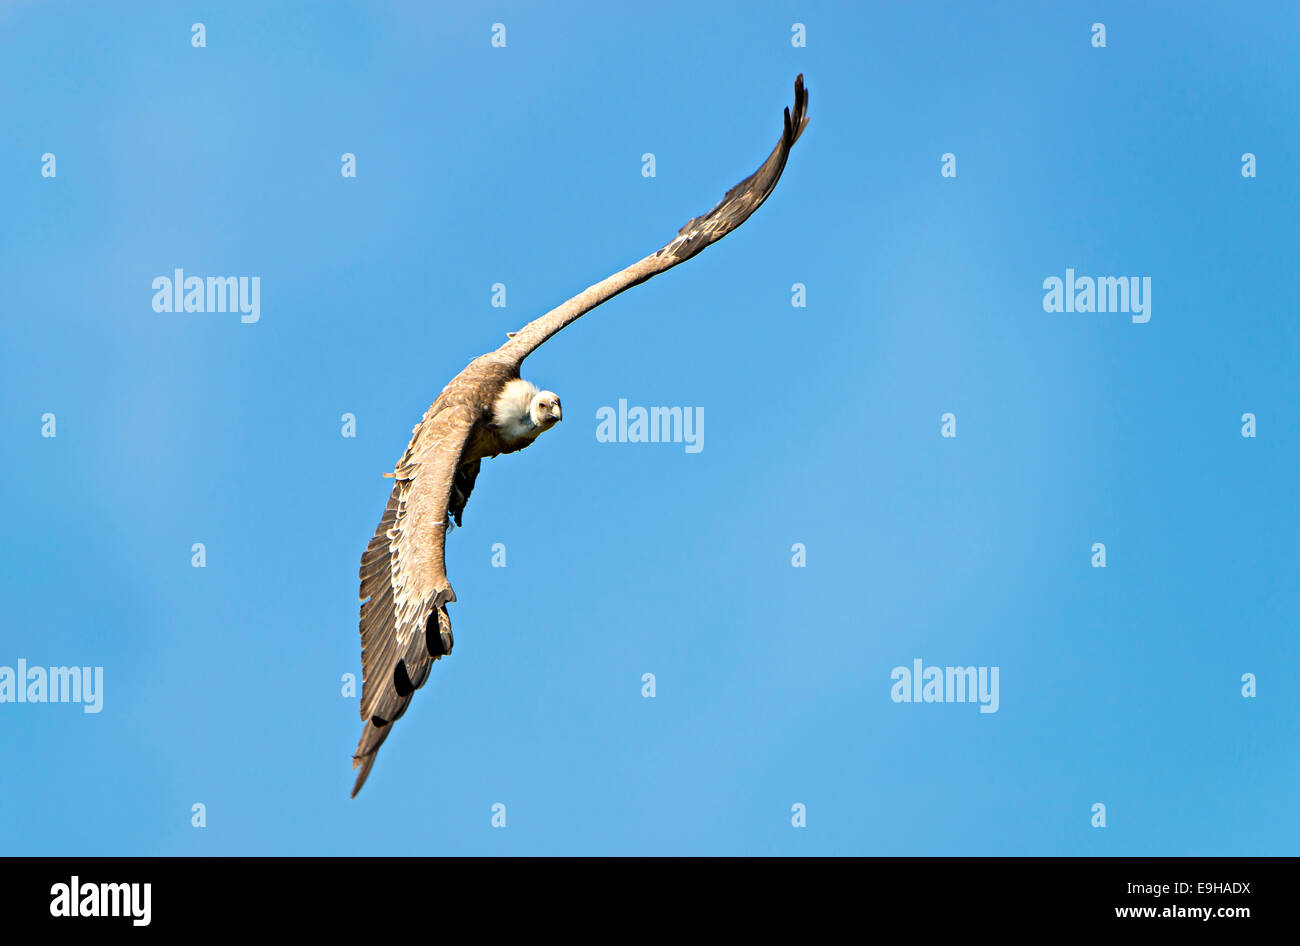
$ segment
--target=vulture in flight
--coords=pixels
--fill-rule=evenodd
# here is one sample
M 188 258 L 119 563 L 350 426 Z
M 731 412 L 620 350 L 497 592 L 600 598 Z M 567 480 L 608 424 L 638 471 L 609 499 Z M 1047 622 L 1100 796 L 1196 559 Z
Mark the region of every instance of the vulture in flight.
M 360 626 L 364 686 L 359 711 L 365 725 L 352 762 L 358 773 L 351 796 L 361 789 L 394 722 L 404 714 L 415 691 L 425 684 L 434 662 L 452 651 L 453 637 L 446 606 L 457 599 L 445 572 L 444 543 L 452 521 L 459 525 L 483 459 L 522 450 L 561 419 L 560 398 L 520 378 L 521 363 L 543 343 L 577 318 L 622 292 L 689 259 L 742 224 L 772 194 L 792 148 L 806 126 L 808 98 L 801 75 L 795 79 L 793 109 L 786 108 L 781 139 L 758 170 L 731 189 L 712 210 L 687 222 L 666 246 L 592 286 L 517 331 L 499 348 L 475 359 L 447 384 L 422 418 L 391 476 L 395 481 L 384 512 L 360 562 Z

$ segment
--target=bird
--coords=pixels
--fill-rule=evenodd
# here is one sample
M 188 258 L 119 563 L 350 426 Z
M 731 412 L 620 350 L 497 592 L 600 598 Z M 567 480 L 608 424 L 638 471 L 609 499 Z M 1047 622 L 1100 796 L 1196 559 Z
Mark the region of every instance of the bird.
M 664 247 L 590 287 L 511 334 L 502 346 L 473 360 L 447 384 L 423 416 L 391 475 L 394 482 L 382 517 L 361 558 L 359 573 L 363 687 L 359 710 L 364 726 L 353 759 L 353 769 L 359 769 L 351 795 L 354 799 L 369 776 L 381 746 L 429 676 L 434 662 L 452 653 L 453 637 L 447 606 L 457 600 L 446 572 L 445 541 L 452 524 L 459 527 L 483 460 L 523 450 L 562 420 L 561 399 L 520 377 L 522 361 L 563 328 L 611 298 L 695 256 L 745 222 L 775 189 L 791 150 L 808 124 L 808 96 L 801 73 L 794 82 L 794 105 L 785 109 L 782 136 L 762 166 L 731 189 L 710 211 L 688 221 Z

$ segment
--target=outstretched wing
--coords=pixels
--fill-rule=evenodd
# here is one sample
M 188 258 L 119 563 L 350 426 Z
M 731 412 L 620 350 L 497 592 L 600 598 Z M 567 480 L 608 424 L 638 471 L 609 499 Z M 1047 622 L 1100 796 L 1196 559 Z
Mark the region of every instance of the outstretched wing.
M 457 600 L 446 575 L 444 548 L 450 508 L 459 515 L 469 494 L 457 471 L 477 414 L 470 400 L 457 398 L 452 382 L 414 430 L 412 439 L 394 474 L 395 482 L 383 516 L 361 560 L 360 579 L 363 686 L 360 715 L 366 723 L 354 757 L 354 768 L 361 767 L 352 794 L 359 792 L 394 721 L 405 712 L 414 691 L 426 682 L 433 662 L 451 651 L 453 641 L 445 604 Z
M 587 312 L 620 293 L 694 256 L 738 227 L 768 198 L 780 177 L 791 149 L 806 126 L 808 97 L 803 85 L 803 77 L 799 74 L 794 83 L 795 97 L 793 110 L 786 108 L 782 136 L 766 161 L 751 175 L 732 188 L 711 211 L 691 220 L 681 228 L 676 238 L 656 252 L 585 290 L 560 306 L 529 323 L 493 354 L 515 367 L 549 338 Z

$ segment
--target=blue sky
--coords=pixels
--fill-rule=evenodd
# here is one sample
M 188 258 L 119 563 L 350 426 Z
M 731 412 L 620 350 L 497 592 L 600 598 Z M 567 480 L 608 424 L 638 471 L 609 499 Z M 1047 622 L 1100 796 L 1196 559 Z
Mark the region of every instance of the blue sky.
M 0 367 L 3 617 L 0 665 L 103 667 L 102 713 L 71 704 L 0 704 L 0 852 L 24 854 L 1294 854 L 1300 781 L 1296 572 L 1298 345 L 1294 283 L 1300 153 L 1294 4 L 678 4 L 620 9 L 594 4 L 14 4 L 0 6 L 0 271 L 5 297 Z M 802 71 L 813 119 L 772 199 L 739 231 L 691 262 L 600 307 L 531 357 L 524 375 L 562 395 L 566 420 L 524 453 L 488 461 L 448 553 L 457 643 L 390 737 L 361 796 L 349 801 L 359 711 L 340 679 L 360 669 L 355 572 L 411 429 L 448 378 L 526 321 L 659 246 L 764 159 Z M 260 277 L 260 319 L 153 311 L 151 280 L 174 271 Z M 619 402 L 704 408 L 705 445 L 598 443 L 595 412 Z M 999 668 L 999 707 L 891 701 L 892 669 L 923 663 Z M 1151 316 L 1043 311 L 1044 279 L 1079 274 L 1151 278 Z

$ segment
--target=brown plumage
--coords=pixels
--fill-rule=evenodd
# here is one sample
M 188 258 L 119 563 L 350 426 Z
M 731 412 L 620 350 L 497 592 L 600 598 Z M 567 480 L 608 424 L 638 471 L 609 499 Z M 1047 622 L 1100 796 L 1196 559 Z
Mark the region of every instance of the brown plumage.
M 525 358 L 561 329 L 608 299 L 690 258 L 741 225 L 769 196 L 781 175 L 791 149 L 807 124 L 807 96 L 801 75 L 796 79 L 793 112 L 787 107 L 780 141 L 756 172 L 735 186 L 707 213 L 688 221 L 665 247 L 591 287 L 527 325 L 496 350 L 478 357 L 449 382 L 413 431 L 412 440 L 393 471 L 394 485 L 383 516 L 361 559 L 360 578 L 363 690 L 360 709 L 365 726 L 353 760 L 359 771 L 352 793 L 354 797 L 367 779 L 380 746 L 429 675 L 433 662 L 451 652 L 453 641 L 446 605 L 457 600 L 446 575 L 444 549 L 450 519 L 459 524 L 483 459 L 523 449 L 560 418 L 559 399 L 548 392 L 538 392 L 520 379 L 520 367 Z

